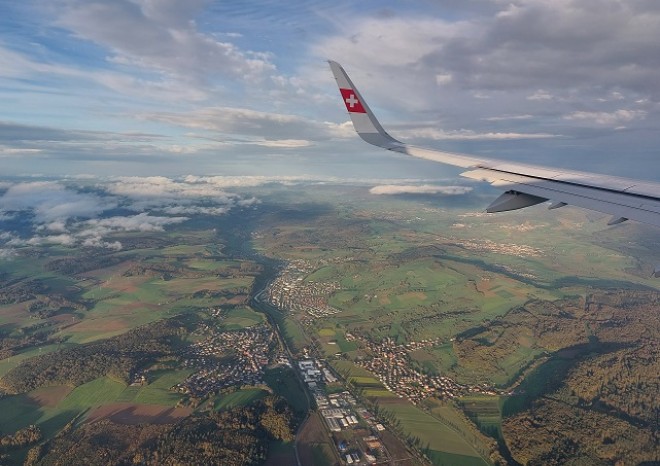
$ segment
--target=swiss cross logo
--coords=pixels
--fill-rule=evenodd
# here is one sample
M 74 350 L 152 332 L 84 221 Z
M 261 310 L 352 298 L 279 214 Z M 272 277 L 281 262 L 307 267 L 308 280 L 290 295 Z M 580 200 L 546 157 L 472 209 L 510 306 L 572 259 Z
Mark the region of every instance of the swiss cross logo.
M 355 113 L 366 113 L 366 111 L 361 103 L 358 98 L 354 90 L 350 89 L 346 89 L 342 88 L 340 91 L 346 105 L 347 111 Z

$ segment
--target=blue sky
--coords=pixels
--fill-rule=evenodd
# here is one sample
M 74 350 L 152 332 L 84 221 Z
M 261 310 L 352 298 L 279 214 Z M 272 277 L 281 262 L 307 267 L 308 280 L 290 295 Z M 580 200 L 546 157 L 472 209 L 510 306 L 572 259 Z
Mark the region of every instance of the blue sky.
M 227 175 L 404 178 L 437 179 L 457 174 L 450 168 L 373 149 L 354 136 L 325 60 L 331 58 L 342 63 L 387 129 L 401 140 L 452 150 L 658 180 L 660 149 L 660 6 L 657 1 L 569 0 L 332 1 L 281 2 L 271 1 L 88 0 L 0 1 L 0 163 L 3 175 Z

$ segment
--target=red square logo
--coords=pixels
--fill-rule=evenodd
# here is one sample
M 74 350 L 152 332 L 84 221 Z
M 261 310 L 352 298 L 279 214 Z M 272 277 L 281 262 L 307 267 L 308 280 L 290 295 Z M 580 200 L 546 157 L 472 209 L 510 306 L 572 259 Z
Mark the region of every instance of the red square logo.
M 341 88 L 340 91 L 347 108 L 348 112 L 355 113 L 367 113 L 354 90 Z

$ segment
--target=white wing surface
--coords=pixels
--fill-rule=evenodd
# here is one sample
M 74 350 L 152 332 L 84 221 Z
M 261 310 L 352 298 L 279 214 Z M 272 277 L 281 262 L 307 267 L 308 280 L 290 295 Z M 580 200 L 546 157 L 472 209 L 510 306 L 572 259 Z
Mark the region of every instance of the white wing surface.
M 494 186 L 501 188 L 506 191 L 487 208 L 487 212 L 498 212 L 518 209 L 551 200 L 551 209 L 569 205 L 577 206 L 612 215 L 612 219 L 607 223 L 613 225 L 630 219 L 660 227 L 660 184 L 652 182 L 524 164 L 417 147 L 400 142 L 389 135 L 379 123 L 341 65 L 333 61 L 328 61 L 356 131 L 367 143 L 393 151 L 468 169 L 460 175 L 489 182 Z

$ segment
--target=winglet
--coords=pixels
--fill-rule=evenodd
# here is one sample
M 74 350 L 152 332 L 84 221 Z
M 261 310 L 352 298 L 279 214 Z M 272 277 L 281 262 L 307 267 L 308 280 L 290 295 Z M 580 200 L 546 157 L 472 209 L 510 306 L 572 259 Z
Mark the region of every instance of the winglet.
M 348 111 L 355 129 L 359 136 L 368 143 L 384 148 L 389 149 L 400 148 L 404 144 L 390 136 L 382 127 L 354 85 L 341 65 L 334 61 L 328 60 L 329 64 L 337 83 L 344 102 Z

